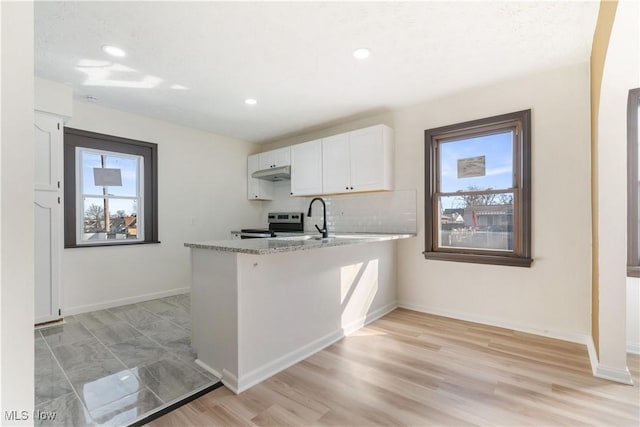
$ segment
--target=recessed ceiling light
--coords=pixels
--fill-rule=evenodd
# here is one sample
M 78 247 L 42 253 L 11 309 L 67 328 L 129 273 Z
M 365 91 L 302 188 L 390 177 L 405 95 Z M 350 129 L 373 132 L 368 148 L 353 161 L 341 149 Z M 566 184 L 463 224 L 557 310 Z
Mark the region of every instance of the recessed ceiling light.
M 255 105 L 257 104 L 257 100 L 252 98 L 248 98 L 243 102 L 248 105 Z
M 174 84 L 170 86 L 171 89 L 178 90 L 187 90 L 189 89 L 185 86 L 178 84 Z
M 102 48 L 103 51 L 108 54 L 115 57 L 122 57 L 126 56 L 126 52 L 122 49 L 115 46 L 109 45 L 103 45 Z
M 362 60 L 368 58 L 370 55 L 370 50 L 366 48 L 360 48 L 355 50 L 354 50 L 353 54 L 354 58 Z

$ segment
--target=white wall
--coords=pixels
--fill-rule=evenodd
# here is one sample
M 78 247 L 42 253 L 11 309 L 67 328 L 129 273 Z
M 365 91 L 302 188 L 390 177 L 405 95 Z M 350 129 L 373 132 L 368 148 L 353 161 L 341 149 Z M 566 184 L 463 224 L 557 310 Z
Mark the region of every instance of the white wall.
M 599 280 L 599 361 L 598 370 L 602 376 L 631 379 L 626 367 L 626 338 L 625 328 L 627 320 L 625 315 L 627 282 L 626 277 L 626 247 L 627 231 L 625 214 L 627 203 L 626 195 L 627 109 L 628 90 L 640 87 L 640 50 L 639 7 L 637 1 L 619 1 L 608 47 L 602 80 L 599 116 L 597 179 L 599 191 L 598 210 Z
M 34 90 L 35 94 L 34 103 L 34 109 L 40 111 L 57 115 L 63 117 L 67 121 L 72 115 L 72 110 L 73 96 L 71 86 L 36 77 L 34 78 Z
M 425 260 L 420 252 L 424 249 L 424 224 L 420 225 L 418 238 L 399 242 L 399 300 L 402 305 L 421 310 L 585 343 L 590 333 L 591 246 L 590 193 L 589 64 L 583 63 L 473 90 L 399 112 L 396 117 L 397 159 L 397 182 L 406 185 L 412 182 L 418 187 L 418 218 L 424 217 L 424 129 L 530 108 L 532 112 L 532 253 L 534 260 L 531 268 L 509 267 Z
M 170 294 L 188 288 L 191 280 L 189 250 L 183 247 L 183 242 L 228 238 L 232 229 L 256 223 L 260 218 L 260 207 L 249 203 L 246 197 L 246 157 L 257 149 L 253 144 L 120 111 L 84 101 L 74 100 L 73 117 L 66 125 L 70 127 L 150 142 L 158 143 L 159 171 L 159 237 L 162 244 L 140 245 L 124 247 L 88 248 L 65 249 L 63 257 L 63 308 L 68 314 Z
M 1 88 L 0 201 L 0 335 L 1 339 L 0 356 L 0 425 L 33 424 L 31 417 L 34 404 L 34 349 L 33 344 L 34 294 L 33 261 L 34 257 L 33 176 L 33 54 L 33 4 L 29 2 L 0 2 L 1 30 Z M 5 418 L 5 411 L 18 411 L 17 417 L 28 416 L 21 422 L 12 422 Z
M 589 64 L 583 63 L 464 92 L 457 95 L 397 111 L 377 115 L 269 144 L 265 149 L 306 141 L 378 123 L 387 124 L 395 129 L 396 189 L 417 189 L 418 237 L 398 242 L 398 296 L 400 304 L 406 307 L 586 343 L 590 334 L 591 276 Z M 421 254 L 424 249 L 424 129 L 532 108 L 532 128 L 533 266 L 529 268 L 508 267 L 427 260 Z
M 627 300 L 626 310 L 627 314 L 626 327 L 626 350 L 631 353 L 640 354 L 640 279 L 628 277 L 627 280 L 626 296 Z

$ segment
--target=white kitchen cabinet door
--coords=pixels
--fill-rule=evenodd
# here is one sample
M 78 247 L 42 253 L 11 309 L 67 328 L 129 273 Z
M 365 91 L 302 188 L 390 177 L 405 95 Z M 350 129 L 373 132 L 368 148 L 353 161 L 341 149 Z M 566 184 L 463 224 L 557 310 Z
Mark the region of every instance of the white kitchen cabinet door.
M 378 125 L 322 139 L 323 149 L 323 193 L 327 194 L 389 190 L 393 189 L 393 137 L 391 128 L 383 125 Z
M 273 150 L 274 163 L 275 167 L 288 166 L 291 164 L 291 146 L 285 147 Z
M 62 243 L 62 203 L 61 196 L 63 137 L 62 119 L 43 113 L 36 112 L 34 124 L 34 241 L 35 248 L 34 257 L 34 305 L 35 313 L 34 324 L 58 320 L 61 316 L 60 301 L 61 289 Z
M 259 169 L 266 169 L 284 166 L 287 166 L 291 164 L 290 155 L 290 146 L 282 148 L 261 153 L 259 155 L 260 160 Z
M 351 181 L 350 177 L 349 144 L 349 134 L 345 133 L 329 137 L 322 140 L 323 171 L 322 175 L 323 193 L 327 194 L 336 193 L 342 193 L 350 191 Z
M 252 178 L 251 174 L 256 171 L 261 169 L 260 158 L 260 154 L 256 154 L 247 157 L 247 198 L 250 200 L 272 200 L 273 196 L 273 184 L 268 181 Z
M 323 162 L 322 149 L 322 140 L 317 140 L 291 146 L 291 194 L 296 196 L 301 195 L 314 195 L 323 193 L 322 183 L 322 166 Z
M 350 183 L 350 190 L 357 191 L 391 190 L 393 186 L 392 168 L 393 162 L 393 149 L 391 129 L 383 125 L 378 125 L 354 131 L 349 133 Z

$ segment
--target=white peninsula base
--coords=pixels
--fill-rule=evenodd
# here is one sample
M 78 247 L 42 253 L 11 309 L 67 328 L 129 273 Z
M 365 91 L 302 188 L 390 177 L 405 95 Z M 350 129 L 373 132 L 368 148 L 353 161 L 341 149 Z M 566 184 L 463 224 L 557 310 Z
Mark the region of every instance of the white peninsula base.
M 264 254 L 251 254 L 191 246 L 193 281 L 191 293 L 192 309 L 192 344 L 197 353 L 198 363 L 222 379 L 223 383 L 236 394 L 241 392 L 320 350 L 361 327 L 396 308 L 395 267 L 395 240 L 388 240 L 340 246 L 322 247 L 316 249 Z

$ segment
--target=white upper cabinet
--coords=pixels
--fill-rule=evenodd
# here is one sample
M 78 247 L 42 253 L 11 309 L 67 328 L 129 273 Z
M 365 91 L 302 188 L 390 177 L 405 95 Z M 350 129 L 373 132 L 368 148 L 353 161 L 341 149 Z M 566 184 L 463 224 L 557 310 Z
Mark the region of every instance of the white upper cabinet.
M 350 181 L 349 146 L 349 133 L 329 137 L 322 140 L 323 168 L 323 193 L 339 193 L 349 191 Z
M 272 200 L 273 196 L 273 183 L 268 181 L 252 178 L 252 173 L 258 170 L 262 169 L 260 163 L 260 154 L 256 154 L 247 157 L 247 198 L 250 200 Z
M 384 124 L 374 126 L 330 137 L 323 139 L 323 194 L 336 193 L 393 190 L 393 157 L 394 153 L 393 136 L 393 130 Z
M 377 125 L 361 129 L 250 156 L 248 160 L 248 198 L 252 200 L 271 200 L 273 196 L 273 183 L 252 178 L 250 173 L 259 170 L 291 165 L 291 194 L 297 196 L 392 190 L 393 186 L 394 143 L 393 130 L 385 125 Z
M 301 195 L 313 195 L 322 194 L 323 190 L 322 186 L 323 182 L 322 173 L 323 173 L 322 164 L 322 139 L 308 142 L 291 146 L 291 194 L 296 196 Z
M 266 169 L 278 167 L 283 166 L 287 166 L 291 164 L 291 147 L 286 147 L 274 150 L 273 150 L 259 154 L 259 169 Z

